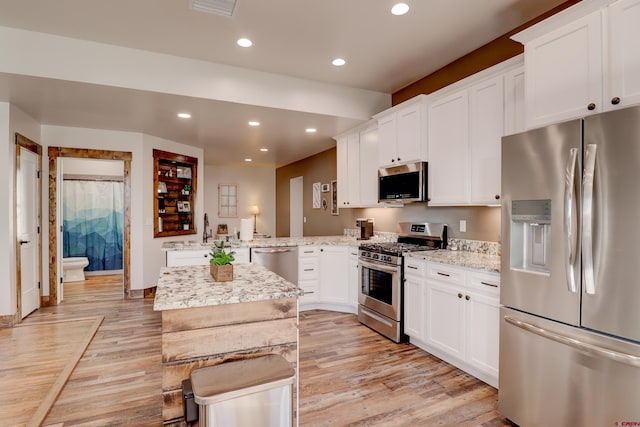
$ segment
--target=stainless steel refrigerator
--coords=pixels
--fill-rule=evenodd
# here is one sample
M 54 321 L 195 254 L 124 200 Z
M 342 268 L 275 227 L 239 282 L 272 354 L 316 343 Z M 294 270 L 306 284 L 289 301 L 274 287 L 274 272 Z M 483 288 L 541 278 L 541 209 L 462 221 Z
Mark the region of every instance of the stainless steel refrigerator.
M 640 107 L 633 107 L 504 137 L 502 145 L 502 234 L 499 411 L 511 421 L 521 426 L 597 426 L 640 425 Z

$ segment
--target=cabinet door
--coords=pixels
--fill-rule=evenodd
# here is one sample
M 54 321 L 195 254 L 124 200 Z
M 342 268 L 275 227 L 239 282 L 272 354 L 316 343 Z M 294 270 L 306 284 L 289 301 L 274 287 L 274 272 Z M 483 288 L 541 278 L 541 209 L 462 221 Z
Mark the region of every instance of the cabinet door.
M 423 138 L 422 134 L 423 130 L 422 122 L 423 120 L 422 111 L 423 107 L 422 104 L 415 104 L 407 107 L 397 112 L 397 128 L 396 161 L 399 163 L 404 163 L 422 160 L 422 144 Z
M 601 11 L 597 11 L 525 44 L 526 88 L 526 120 L 527 128 L 535 128 L 548 124 L 603 111 L 602 104 L 602 32 Z
M 475 85 L 469 89 L 470 107 L 470 130 L 469 134 L 470 166 L 470 187 L 471 195 L 470 200 L 472 204 L 495 204 L 499 203 L 501 188 L 501 141 L 504 131 L 503 77 L 499 76 Z
M 348 247 L 349 254 L 348 252 L 348 271 L 347 275 L 348 297 L 348 301 L 350 306 L 355 310 L 357 310 L 358 304 L 359 279 L 358 258 L 358 246 Z
M 320 301 L 327 303 L 348 304 L 349 299 L 348 292 L 348 250 L 346 246 L 321 246 L 320 251 Z
M 379 145 L 379 160 L 378 162 L 380 167 L 390 166 L 396 164 L 397 124 L 395 112 L 388 115 L 388 116 L 378 119 Z
M 413 338 L 423 341 L 425 340 L 424 330 L 425 328 L 425 303 L 426 289 L 425 264 L 419 260 L 405 258 L 404 273 L 405 280 L 404 285 L 404 330 L 406 334 Z
M 359 196 L 360 194 L 360 205 L 369 207 L 378 205 L 378 175 L 379 147 L 378 128 L 371 128 L 360 133 L 359 165 L 360 177 L 359 183 L 360 187 Z
M 427 278 L 426 313 L 426 330 L 425 341 L 434 346 L 463 361 L 465 353 L 465 308 L 462 288 L 439 282 Z
M 234 259 L 235 257 L 235 262 L 244 263 L 249 263 L 250 261 L 250 249 L 248 248 L 235 248 L 231 249 L 235 252 Z
M 429 148 L 429 205 L 436 205 L 467 204 L 469 199 L 468 192 L 469 165 L 468 159 L 469 125 L 468 92 L 464 90 L 453 94 L 433 103 L 429 108 L 428 140 Z
M 524 66 L 518 68 L 505 73 L 505 101 L 504 105 L 505 115 L 505 130 L 504 134 L 508 135 L 525 131 L 525 75 Z
M 640 0 L 621 0 L 612 4 L 609 9 L 609 64 L 605 97 L 605 109 L 611 109 L 625 107 L 631 105 L 640 104 L 640 51 L 636 45 L 640 39 Z
M 466 360 L 470 364 L 494 378 L 498 378 L 499 344 L 499 298 L 495 297 L 489 297 L 476 292 L 467 291 L 465 294 L 466 322 L 467 341 L 466 348 Z
M 338 138 L 336 146 L 337 170 L 337 190 L 338 206 L 343 208 L 347 207 L 348 197 L 349 199 L 348 184 L 349 177 L 348 170 L 349 172 L 348 153 L 348 141 L 346 136 L 344 137 Z
M 355 132 L 347 136 L 348 150 L 348 173 L 347 171 L 348 178 L 347 182 L 348 190 L 348 196 L 347 207 L 358 207 L 360 204 L 360 165 L 359 132 Z

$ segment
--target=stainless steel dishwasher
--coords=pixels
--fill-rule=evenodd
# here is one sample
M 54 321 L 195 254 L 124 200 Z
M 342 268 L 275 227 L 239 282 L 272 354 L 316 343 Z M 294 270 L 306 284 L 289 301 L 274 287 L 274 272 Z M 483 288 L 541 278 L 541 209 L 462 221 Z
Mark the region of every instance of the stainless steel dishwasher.
M 269 247 L 251 248 L 251 262 L 262 265 L 271 271 L 277 274 L 293 284 L 297 285 L 298 281 L 298 246 L 293 247 Z

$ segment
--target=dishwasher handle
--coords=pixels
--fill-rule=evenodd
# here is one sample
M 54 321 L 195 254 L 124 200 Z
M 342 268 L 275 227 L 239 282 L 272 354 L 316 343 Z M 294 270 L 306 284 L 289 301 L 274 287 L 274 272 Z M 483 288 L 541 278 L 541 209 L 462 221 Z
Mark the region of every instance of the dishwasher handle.
M 295 250 L 296 249 L 288 248 L 272 248 L 268 249 L 254 249 L 253 252 L 257 254 L 276 254 L 281 253 L 294 252 Z

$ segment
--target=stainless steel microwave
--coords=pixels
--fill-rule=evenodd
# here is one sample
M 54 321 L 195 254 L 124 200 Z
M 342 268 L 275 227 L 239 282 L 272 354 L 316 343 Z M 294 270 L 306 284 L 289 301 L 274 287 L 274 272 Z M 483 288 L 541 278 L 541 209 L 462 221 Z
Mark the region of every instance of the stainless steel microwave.
M 404 203 L 413 202 L 427 202 L 427 162 L 417 162 L 379 169 L 378 176 L 378 182 L 379 201 L 384 202 L 400 202 Z

